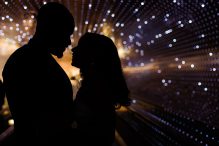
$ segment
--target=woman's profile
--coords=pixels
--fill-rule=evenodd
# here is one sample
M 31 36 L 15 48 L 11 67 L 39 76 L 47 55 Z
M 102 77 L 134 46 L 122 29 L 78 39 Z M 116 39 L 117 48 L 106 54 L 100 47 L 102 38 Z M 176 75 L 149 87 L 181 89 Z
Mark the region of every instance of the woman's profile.
M 79 144 L 85 146 L 89 145 L 104 146 L 111 146 L 114 141 L 116 113 L 115 112 L 115 105 L 130 105 L 129 93 L 124 76 L 123 75 L 120 59 L 116 47 L 111 39 L 103 35 L 92 33 L 87 33 L 80 38 L 77 46 L 72 49 L 73 55 L 72 65 L 80 68 L 80 72 L 82 77 L 82 81 L 81 86 L 76 96 L 75 103 L 75 118 L 77 123 L 77 127 L 79 132 Z

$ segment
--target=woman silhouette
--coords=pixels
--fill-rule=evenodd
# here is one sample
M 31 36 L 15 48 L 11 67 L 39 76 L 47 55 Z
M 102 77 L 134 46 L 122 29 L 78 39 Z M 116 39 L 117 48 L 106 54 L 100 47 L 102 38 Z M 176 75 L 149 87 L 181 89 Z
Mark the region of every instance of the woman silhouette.
M 127 106 L 130 105 L 130 100 L 128 97 L 129 93 L 124 76 L 123 75 L 121 64 L 118 54 L 117 49 L 112 40 L 105 36 L 93 33 L 87 33 L 81 37 L 76 47 L 72 49 L 73 55 L 72 65 L 80 68 L 80 72 L 83 79 L 82 80 L 81 86 L 76 96 L 75 105 L 75 117 L 77 124 L 77 128 L 79 132 L 79 140 L 80 145 L 85 146 L 91 145 L 102 146 L 111 146 L 114 141 L 115 127 L 115 105 L 123 105 Z

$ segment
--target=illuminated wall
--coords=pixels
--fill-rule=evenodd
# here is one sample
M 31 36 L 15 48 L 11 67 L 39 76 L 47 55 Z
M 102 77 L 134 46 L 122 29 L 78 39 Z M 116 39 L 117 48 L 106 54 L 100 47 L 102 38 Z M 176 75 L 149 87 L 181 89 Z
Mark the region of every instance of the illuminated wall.
M 107 35 L 114 41 L 117 46 L 124 67 L 124 71 L 131 91 L 131 96 L 136 102 L 143 101 L 163 107 L 166 111 L 181 114 L 187 117 L 218 127 L 219 123 L 219 80 L 218 76 L 219 66 L 219 61 L 218 42 L 219 38 L 218 19 L 219 16 L 217 0 L 134 0 L 68 0 L 62 0 L 61 2 L 68 7 L 74 16 L 76 24 L 75 31 L 71 38 L 73 44 L 66 50 L 64 59 L 58 60 L 69 76 L 75 75 L 76 69 L 70 66 L 71 55 L 69 49 L 76 45 L 79 37 L 86 32 L 95 32 Z M 35 26 L 35 15 L 40 6 L 50 0 L 31 0 L 27 1 L 17 0 L 3 0 L 0 3 L 0 66 L 1 70 L 7 58 L 18 46 L 22 46 L 32 37 Z

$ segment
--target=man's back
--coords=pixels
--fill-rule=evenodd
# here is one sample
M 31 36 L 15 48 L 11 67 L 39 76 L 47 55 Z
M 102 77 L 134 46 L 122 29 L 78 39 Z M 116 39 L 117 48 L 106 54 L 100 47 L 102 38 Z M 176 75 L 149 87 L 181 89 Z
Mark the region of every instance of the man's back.
M 8 60 L 4 68 L 3 72 L 3 76 L 6 93 L 10 109 L 15 122 L 15 132 L 18 138 L 22 142 L 27 141 L 32 142 L 37 140 L 38 144 L 46 143 L 49 144 L 58 142 L 58 139 L 63 140 L 63 139 L 69 131 L 70 129 L 72 117 L 72 89 L 71 84 L 67 76 L 63 70 L 54 59 L 43 45 L 38 43 L 31 40 L 29 44 L 22 47 L 15 51 Z M 33 143 L 29 144 L 33 146 Z

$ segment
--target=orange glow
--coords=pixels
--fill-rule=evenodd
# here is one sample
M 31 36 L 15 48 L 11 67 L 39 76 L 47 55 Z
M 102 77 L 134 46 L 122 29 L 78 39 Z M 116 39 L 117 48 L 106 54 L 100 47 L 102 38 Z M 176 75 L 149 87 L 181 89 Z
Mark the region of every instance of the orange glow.
M 16 42 L 15 40 L 8 38 L 4 38 L 0 39 L 0 55 L 4 56 L 9 55 L 13 52 L 18 48 L 19 48 L 19 46 Z

